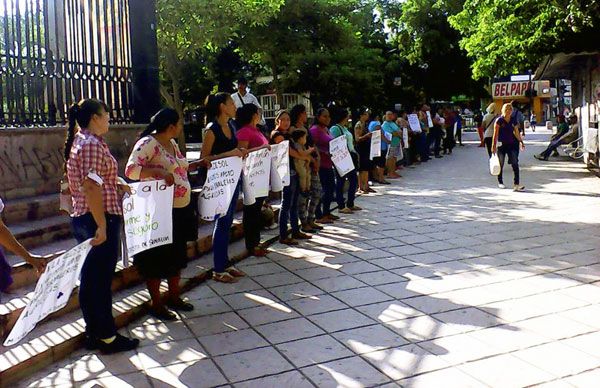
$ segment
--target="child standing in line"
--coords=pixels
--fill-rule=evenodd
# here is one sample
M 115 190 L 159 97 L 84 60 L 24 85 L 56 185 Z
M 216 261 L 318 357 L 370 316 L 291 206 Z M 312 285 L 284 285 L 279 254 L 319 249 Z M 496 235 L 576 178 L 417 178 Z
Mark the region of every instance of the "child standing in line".
M 303 195 L 308 195 L 310 188 L 310 181 L 311 177 L 310 168 L 310 161 L 302 159 L 293 158 L 295 169 L 298 174 L 299 178 L 300 190 Z M 307 141 L 307 134 L 304 130 L 297 129 L 292 132 L 291 136 L 294 148 L 301 154 L 305 154 L 306 152 L 305 146 Z

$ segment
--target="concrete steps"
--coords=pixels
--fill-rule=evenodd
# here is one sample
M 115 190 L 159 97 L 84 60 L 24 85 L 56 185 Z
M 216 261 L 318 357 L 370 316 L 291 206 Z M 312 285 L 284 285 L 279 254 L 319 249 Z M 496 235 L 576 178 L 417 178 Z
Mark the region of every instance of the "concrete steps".
M 67 239 L 71 237 L 71 232 L 69 216 L 65 215 L 56 215 L 37 220 L 28 220 L 10 224 L 8 226 L 11 231 L 22 245 L 29 249 L 52 243 L 59 240 Z
M 15 346 L 8 348 L 0 346 L 0 386 L 8 386 L 17 382 L 21 379 L 47 366 L 64 358 L 76 350 L 83 346 L 85 326 L 79 308 L 75 310 L 41 322 L 36 327 L 28 336 Z M 146 302 L 151 300 L 144 284 L 136 284 L 135 286 L 113 293 L 113 313 L 117 325 L 120 329 L 134 320 L 146 314 L 147 310 Z M 206 260 L 192 261 L 182 273 L 182 292 L 186 292 L 208 279 L 211 269 L 212 257 L 205 255 Z M 246 257 L 246 252 L 243 241 L 237 241 L 230 246 L 230 255 L 233 261 L 239 261 Z M 166 292 L 166 286 L 164 282 L 162 292 Z

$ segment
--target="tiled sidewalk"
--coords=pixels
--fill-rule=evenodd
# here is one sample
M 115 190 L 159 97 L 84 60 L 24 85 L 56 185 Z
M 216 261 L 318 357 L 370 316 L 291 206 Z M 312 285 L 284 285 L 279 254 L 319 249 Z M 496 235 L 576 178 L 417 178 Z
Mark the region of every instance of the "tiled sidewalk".
M 234 386 L 263 388 L 268 387 L 518 387 L 542 384 L 546 387 L 598 387 L 600 380 L 600 180 L 587 174 L 581 164 L 567 161 L 539 163 L 531 155 L 540 150 L 535 144 L 522 156 L 523 182 L 529 191 L 521 193 L 497 189 L 487 171 L 485 152 L 471 144 L 446 158 L 404 172 L 401 180 L 357 201 L 366 210 L 347 217 L 295 249 L 275 244 L 269 257 L 246 259 L 241 266 L 250 276 L 235 285 L 207 282 L 186 295 L 197 308 L 177 322 L 164 324 L 149 318 L 129 326 L 130 333 L 143 341 L 138 351 L 111 357 L 79 352 L 25 382 L 31 386 L 190 387 Z

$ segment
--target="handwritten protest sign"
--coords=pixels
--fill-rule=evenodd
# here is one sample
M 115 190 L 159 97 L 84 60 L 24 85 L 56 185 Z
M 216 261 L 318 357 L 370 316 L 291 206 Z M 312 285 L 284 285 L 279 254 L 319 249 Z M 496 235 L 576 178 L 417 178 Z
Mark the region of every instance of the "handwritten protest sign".
M 377 130 L 372 132 L 370 150 L 370 160 L 372 160 L 376 157 L 382 156 L 381 155 L 381 130 Z
M 251 205 L 256 202 L 256 198 L 265 197 L 268 195 L 269 189 L 269 183 L 271 172 L 271 151 L 266 148 L 249 153 L 244 161 L 243 172 L 243 181 L 244 205 Z
M 419 120 L 417 114 L 409 114 L 408 117 L 409 125 L 411 130 L 416 133 L 420 133 L 422 131 L 421 128 Z
M 174 185 L 168 187 L 163 179 L 130 184 L 131 194 L 123 200 L 124 229 L 127 247 L 127 252 L 130 257 L 136 254 L 151 248 L 171 243 L 173 239 L 172 214 Z
M 270 179 L 271 191 L 278 192 L 290 184 L 290 176 L 289 153 L 289 141 L 285 140 L 278 144 L 271 145 L 271 175 Z
M 342 135 L 330 141 L 329 144 L 331 158 L 340 176 L 344 176 L 351 171 L 355 169 L 350 153 L 348 149 L 346 137 Z
M 200 217 L 204 220 L 209 221 L 215 220 L 226 214 L 233 197 L 236 188 L 239 181 L 242 169 L 242 159 L 239 157 L 230 157 L 212 161 L 211 166 L 208 171 L 206 181 L 200 193 L 198 201 L 198 209 Z
M 85 259 L 92 247 L 89 239 L 73 248 L 57 258 L 49 262 L 44 273 L 40 276 L 30 301 L 21 313 L 8 337 L 4 342 L 4 346 L 11 346 L 22 340 L 35 326 L 40 321 L 50 314 L 62 308 L 67 304 L 73 289 L 76 285 Z
M 428 126 L 430 128 L 432 128 L 434 126 L 433 123 L 430 111 L 426 111 Z
M 408 128 L 404 128 L 404 127 L 402 128 L 403 144 L 404 148 L 408 148 L 409 146 L 409 141 Z

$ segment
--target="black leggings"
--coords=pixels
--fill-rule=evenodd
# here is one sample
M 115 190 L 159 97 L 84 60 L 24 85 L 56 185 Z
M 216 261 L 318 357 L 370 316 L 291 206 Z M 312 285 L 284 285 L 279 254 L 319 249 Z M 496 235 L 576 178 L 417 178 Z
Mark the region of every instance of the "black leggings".
M 260 198 L 256 198 L 256 202 L 252 205 L 244 205 L 243 212 L 243 221 L 245 241 L 246 248 L 250 251 L 259 246 L 261 235 L 261 231 L 263 227 L 262 208 L 263 203 L 266 197 L 262 197 Z

